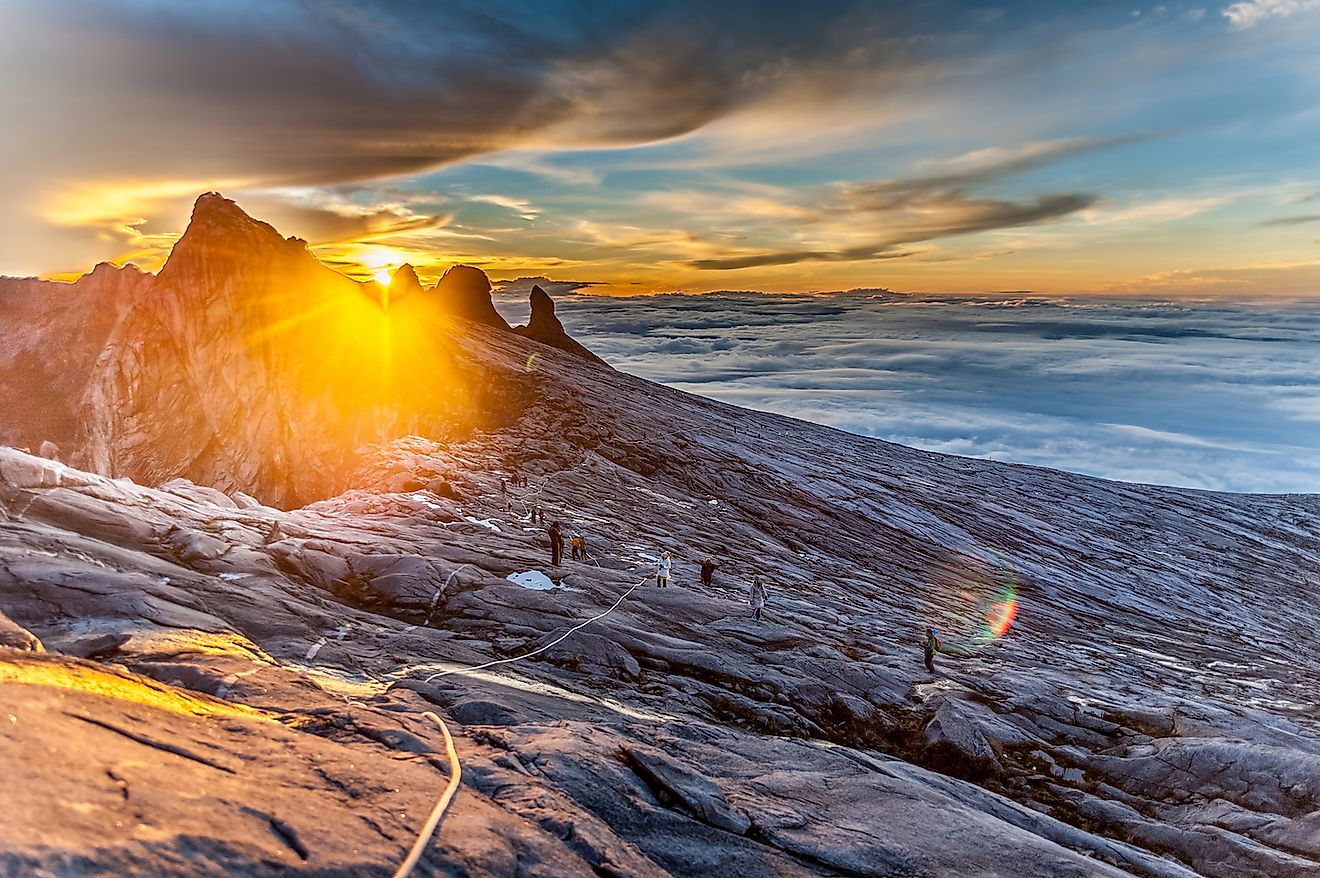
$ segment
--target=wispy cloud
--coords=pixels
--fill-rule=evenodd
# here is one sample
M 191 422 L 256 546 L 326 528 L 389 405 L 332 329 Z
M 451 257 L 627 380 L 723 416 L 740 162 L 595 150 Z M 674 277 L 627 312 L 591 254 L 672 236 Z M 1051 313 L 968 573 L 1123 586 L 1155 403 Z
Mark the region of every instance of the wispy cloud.
M 466 201 L 480 203 L 487 203 L 502 207 L 512 212 L 525 221 L 534 221 L 541 210 L 532 205 L 529 201 L 508 196 L 493 194 L 466 195 Z
M 937 175 L 924 177 L 916 181 L 928 186 L 963 187 L 1032 170 L 1075 156 L 1141 142 L 1158 137 L 1157 133 L 1143 133 L 1108 138 L 1078 137 L 1029 142 L 1010 146 L 987 147 L 945 159 L 926 160 L 919 163 L 917 168 L 934 170 Z
M 1122 204 L 1113 203 L 1096 206 L 1084 213 L 1082 218 L 1089 223 L 1097 225 L 1124 224 L 1137 225 L 1150 225 L 1165 224 L 1199 215 L 1220 207 L 1231 200 L 1230 196 L 1170 196 L 1152 200 L 1138 201 Z
M 0 142 L 0 228 L 33 228 L 33 233 L 0 235 L 0 267 L 55 257 L 79 228 L 66 221 L 40 253 L 31 244 L 59 186 L 192 180 L 200 192 L 235 178 L 263 188 L 337 184 L 410 174 L 501 151 L 631 147 L 676 137 L 761 104 L 823 104 L 877 83 L 876 73 L 900 68 L 915 52 L 870 52 L 867 46 L 902 37 L 913 26 L 845 0 L 779 7 L 773 16 L 748 0 L 709 4 L 686 0 L 657 4 L 522 4 L 500 0 L 484 4 L 327 3 L 309 7 L 298 0 L 237 0 L 230 4 L 195 4 L 162 13 L 157 4 L 115 0 L 90 6 L 66 0 L 8 8 L 0 39 L 0 108 L 8 133 Z M 143 217 L 178 216 L 183 196 L 158 196 L 148 208 L 85 224 L 77 238 L 99 257 L 106 244 L 94 245 L 106 230 Z
M 1031 144 L 1012 150 L 984 150 L 939 163 L 945 173 L 902 179 L 887 179 L 840 185 L 816 194 L 811 214 L 793 217 L 837 230 L 845 225 L 865 240 L 842 247 L 799 247 L 735 251 L 732 255 L 694 260 L 689 264 L 703 270 L 726 270 L 817 261 L 862 261 L 902 258 L 919 251 L 906 246 L 940 239 L 1052 222 L 1088 209 L 1101 199 L 1089 193 L 1053 193 L 1017 201 L 979 196 L 967 191 L 972 187 L 1023 172 L 1078 153 L 1128 141 L 1105 141 L 1077 141 Z
M 1317 140 L 1315 26 L 1303 0 L 1221 4 L 1242 27 L 1190 23 L 1200 7 L 1152 6 L 1138 20 L 1114 4 L 903 4 L 832 0 L 805 3 L 681 0 L 399 3 L 382 0 L 260 0 L 175 4 L 138 0 L 1 2 L 5 9 L 0 35 L 0 273 L 57 272 L 130 256 L 156 260 L 182 228 L 196 193 L 218 187 L 282 229 L 345 261 L 366 244 L 384 244 L 433 265 L 468 256 L 517 275 L 568 264 L 576 276 L 661 289 L 709 289 L 737 267 L 739 283 L 790 289 L 882 283 L 929 289 L 995 286 L 1067 289 L 1212 263 L 1230 251 L 1238 264 L 1314 256 L 1300 235 L 1241 234 L 1268 215 L 1237 190 L 1252 186 L 1313 192 L 1320 168 L 1306 147 Z
M 1268 20 L 1292 17 L 1298 14 L 1320 10 L 1320 0 L 1244 0 L 1232 4 L 1224 8 L 1221 13 L 1229 22 L 1231 27 L 1237 29 L 1245 29 L 1254 27 Z
M 1320 222 L 1320 214 L 1307 214 L 1303 215 L 1297 215 L 1278 217 L 1265 220 L 1260 223 L 1263 226 L 1271 227 L 1290 226 Z

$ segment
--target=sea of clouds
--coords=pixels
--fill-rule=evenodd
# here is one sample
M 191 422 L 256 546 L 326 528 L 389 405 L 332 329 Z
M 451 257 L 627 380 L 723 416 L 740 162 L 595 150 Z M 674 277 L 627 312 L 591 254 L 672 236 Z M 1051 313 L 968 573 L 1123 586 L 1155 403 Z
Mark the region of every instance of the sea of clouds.
M 816 296 L 745 293 L 609 298 L 564 285 L 556 293 L 559 315 L 570 332 L 622 371 L 738 405 L 771 411 L 929 450 L 1045 466 L 1121 480 L 1229 491 L 1320 493 L 1320 303 L 1155 302 L 999 295 L 909 295 L 878 291 Z M 526 319 L 524 292 L 513 287 L 496 298 L 502 311 L 514 322 Z

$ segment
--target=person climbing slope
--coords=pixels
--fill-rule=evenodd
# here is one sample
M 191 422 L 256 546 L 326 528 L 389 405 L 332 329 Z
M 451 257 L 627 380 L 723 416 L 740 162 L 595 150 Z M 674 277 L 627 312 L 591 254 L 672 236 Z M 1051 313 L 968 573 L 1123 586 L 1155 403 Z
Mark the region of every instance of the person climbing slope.
M 572 560 L 579 561 L 587 561 L 586 542 L 585 538 L 579 533 L 573 533 L 570 538 L 571 556 Z
M 664 551 L 657 573 L 657 587 L 666 589 L 669 585 L 672 567 L 671 553 Z
M 559 522 L 554 522 L 549 527 L 547 531 L 550 540 L 551 548 L 551 564 L 555 566 L 561 565 L 564 545 L 564 536 L 560 526 Z
M 754 575 L 750 588 L 749 600 L 753 613 L 753 617 L 755 621 L 760 622 L 762 611 L 768 599 L 768 591 L 763 581 L 759 575 Z
M 709 588 L 713 582 L 713 575 L 718 565 L 712 560 L 708 558 L 701 562 L 700 573 L 702 585 Z
M 936 631 L 933 627 L 927 627 L 923 643 L 925 665 L 929 673 L 935 673 L 933 661 L 935 655 L 942 650 L 942 645 L 937 636 Z

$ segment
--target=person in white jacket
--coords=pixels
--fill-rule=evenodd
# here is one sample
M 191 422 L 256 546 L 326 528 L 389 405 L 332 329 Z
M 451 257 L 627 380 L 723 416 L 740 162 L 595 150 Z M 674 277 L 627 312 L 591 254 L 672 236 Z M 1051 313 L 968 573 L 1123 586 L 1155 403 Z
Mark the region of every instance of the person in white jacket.
M 749 602 L 753 612 L 753 618 L 760 623 L 762 610 L 768 598 L 768 592 L 766 587 L 760 576 L 756 575 L 753 579 L 750 589 Z
M 664 552 L 657 572 L 657 586 L 660 588 L 667 588 L 670 581 L 672 566 L 671 554 L 668 552 Z

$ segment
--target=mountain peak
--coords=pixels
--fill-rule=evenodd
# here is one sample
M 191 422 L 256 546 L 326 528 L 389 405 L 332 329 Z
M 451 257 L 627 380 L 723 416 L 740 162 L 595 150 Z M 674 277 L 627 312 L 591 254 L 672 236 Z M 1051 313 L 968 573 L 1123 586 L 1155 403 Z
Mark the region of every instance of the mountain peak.
M 556 315 L 553 298 L 537 284 L 533 286 L 530 295 L 531 311 L 528 324 L 514 329 L 516 333 L 598 363 L 604 362 L 569 335 Z
M 85 274 L 82 278 L 103 279 L 124 276 L 134 277 L 148 274 L 133 263 L 126 263 L 122 266 L 117 266 L 110 262 L 104 261 L 99 263 L 89 272 Z
M 448 269 L 434 288 L 444 308 L 450 313 L 465 319 L 506 330 L 510 328 L 495 308 L 491 299 L 492 286 L 485 272 L 473 266 L 459 264 Z
M 384 301 L 387 308 L 390 303 L 397 301 L 403 297 L 421 293 L 423 288 L 414 268 L 411 264 L 405 263 L 394 272 L 385 290 Z
M 200 221 L 221 221 L 258 223 L 232 200 L 225 197 L 220 193 L 212 191 L 201 194 L 195 201 L 190 224 Z
M 199 196 L 194 205 L 189 224 L 175 246 L 171 262 L 180 250 L 193 247 L 218 248 L 230 252 L 250 251 L 257 247 L 283 246 L 286 241 L 275 228 L 269 224 L 253 218 L 233 201 L 215 192 L 208 192 Z
M 529 298 L 531 311 L 527 328 L 533 333 L 538 332 L 564 333 L 565 331 L 561 322 L 555 314 L 555 306 L 552 297 L 538 284 L 532 287 Z

